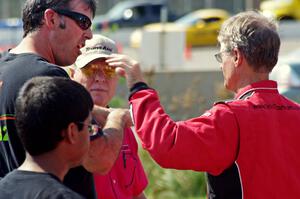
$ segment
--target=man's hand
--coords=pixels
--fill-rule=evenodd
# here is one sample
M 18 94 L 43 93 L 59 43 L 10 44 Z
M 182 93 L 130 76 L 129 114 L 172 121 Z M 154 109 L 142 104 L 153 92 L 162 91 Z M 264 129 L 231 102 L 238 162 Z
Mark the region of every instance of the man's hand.
M 133 126 L 132 120 L 131 118 L 130 111 L 127 109 L 118 109 L 110 108 L 110 113 L 107 118 L 107 121 L 105 126 L 108 128 L 110 127 L 112 128 L 116 128 L 117 122 L 117 121 L 121 121 L 122 123 L 118 125 L 125 127 L 129 127 Z
M 94 106 L 92 113 L 93 117 L 97 122 L 101 126 L 103 127 L 105 125 L 107 118 L 111 111 L 111 109 L 95 105 Z
M 122 117 L 123 119 L 124 124 L 122 124 L 126 127 L 130 127 L 134 125 L 133 124 L 131 118 L 130 113 L 128 109 L 120 109 L 108 108 L 102 107 L 95 105 L 92 112 L 93 116 L 93 117 L 97 122 L 99 124 L 102 126 L 105 126 L 106 122 L 109 121 L 114 121 L 113 117 L 118 117 L 116 118 Z M 109 115 L 110 119 L 107 119 Z
M 124 76 L 126 79 L 128 88 L 131 88 L 135 83 L 140 82 L 144 82 L 144 79 L 138 62 L 135 60 L 125 55 L 117 54 L 112 54 L 106 59 L 106 63 L 107 63 L 111 66 L 116 68 L 116 73 L 121 76 Z

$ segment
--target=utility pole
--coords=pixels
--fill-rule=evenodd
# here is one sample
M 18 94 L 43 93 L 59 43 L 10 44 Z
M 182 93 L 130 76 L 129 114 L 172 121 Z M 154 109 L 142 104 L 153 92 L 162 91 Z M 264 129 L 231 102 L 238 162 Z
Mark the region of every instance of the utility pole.
M 206 8 L 211 8 L 215 6 L 213 6 L 214 4 L 214 0 L 205 0 L 204 3 L 205 3 L 204 6 Z
M 0 16 L 1 18 L 5 18 L 9 17 L 9 12 L 10 8 L 9 10 L 9 5 L 11 1 L 4 0 L 0 0 L 2 5 L 1 8 L 2 8 L 1 11 L 1 16 Z
M 253 0 L 246 0 L 245 4 L 246 3 L 245 7 L 246 9 L 247 10 L 253 10 L 254 6 Z
M 159 59 L 159 67 L 162 71 L 165 67 L 165 38 L 166 34 L 165 29 L 165 25 L 168 19 L 168 10 L 167 6 L 162 6 L 161 9 L 160 13 L 161 19 L 160 17 L 161 25 L 162 29 L 159 35 L 159 50 L 160 54 Z

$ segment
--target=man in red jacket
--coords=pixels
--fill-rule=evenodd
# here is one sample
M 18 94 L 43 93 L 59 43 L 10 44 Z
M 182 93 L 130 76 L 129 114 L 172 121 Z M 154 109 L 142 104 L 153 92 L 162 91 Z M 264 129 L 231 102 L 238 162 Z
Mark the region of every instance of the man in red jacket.
M 184 121 L 175 122 L 165 113 L 161 105 L 156 91 L 148 87 L 144 80 L 138 63 L 125 56 L 126 64 L 121 64 L 120 59 L 112 56 L 106 61 L 112 66 L 117 67 L 117 72 L 127 78 L 127 84 L 131 91 L 130 100 L 132 115 L 135 124 L 135 128 L 144 148 L 148 151 L 156 162 L 163 167 L 187 170 L 204 171 L 208 173 L 208 198 L 243 198 L 248 199 L 283 198 L 300 198 L 300 148 L 299 141 L 300 105 L 286 98 L 278 93 L 276 82 L 269 80 L 269 74 L 277 62 L 280 40 L 275 23 L 258 13 L 250 11 L 238 14 L 230 18 L 223 24 L 218 37 L 220 45 L 220 52 L 214 56 L 220 63 L 224 78 L 224 86 L 237 94 L 232 101 L 215 103 L 213 107 L 201 116 Z

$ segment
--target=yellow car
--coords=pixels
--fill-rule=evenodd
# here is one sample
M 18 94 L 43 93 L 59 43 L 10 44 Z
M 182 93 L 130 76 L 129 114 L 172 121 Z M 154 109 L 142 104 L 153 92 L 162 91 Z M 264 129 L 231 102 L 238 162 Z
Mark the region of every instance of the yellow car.
M 223 21 L 229 18 L 230 14 L 226 10 L 220 9 L 201 9 L 196 11 L 195 11 L 184 16 L 172 23 L 157 23 L 146 25 L 142 29 L 138 29 L 133 32 L 130 37 L 130 43 L 131 47 L 138 48 L 140 47 L 142 39 L 142 32 L 147 31 L 151 32 L 152 31 L 157 32 L 166 31 L 164 32 L 173 31 L 184 31 L 186 36 L 186 45 L 191 46 L 198 46 L 217 45 L 217 35 Z
M 260 9 L 264 15 L 270 17 L 274 18 L 278 20 L 293 20 L 297 19 L 300 20 L 300 0 L 269 0 L 261 2 L 260 7 Z

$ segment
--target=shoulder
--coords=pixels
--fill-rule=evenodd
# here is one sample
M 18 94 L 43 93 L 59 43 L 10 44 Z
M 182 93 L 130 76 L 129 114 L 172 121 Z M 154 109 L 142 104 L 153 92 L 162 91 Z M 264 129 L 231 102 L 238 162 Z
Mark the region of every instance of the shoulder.
M 225 101 L 219 101 L 214 103 L 213 107 L 203 113 L 199 118 L 205 119 L 205 121 L 209 121 L 213 120 L 221 123 L 224 123 L 224 121 L 228 122 L 237 120 L 234 118 L 236 118 L 234 109 L 231 107 L 235 106 L 235 100 L 227 100 Z
M 47 195 L 46 193 L 47 198 L 54 199 L 84 199 L 84 197 L 73 191 L 67 187 L 63 185 L 59 186 L 55 186 L 57 187 L 51 186 L 53 187 L 49 186 L 48 188 Z M 50 196 L 47 196 L 48 195 Z
M 60 199 L 83 199 L 83 197 L 69 188 L 60 181 L 57 177 L 52 175 L 53 174 L 45 174 L 43 175 L 37 175 L 40 181 L 40 186 L 44 187 L 40 197 L 41 198 Z
M 0 188 L 2 197 L 5 194 L 10 197 L 6 198 L 15 198 L 22 197 L 26 195 L 30 198 L 38 198 L 61 199 L 83 199 L 83 197 L 73 191 L 64 185 L 62 183 L 59 179 L 51 174 L 17 170 L 15 170 L 5 176 L 0 182 Z
M 32 62 L 36 62 L 32 65 L 35 66 L 34 69 L 42 73 L 44 74 L 42 75 L 53 76 L 58 76 L 65 77 L 69 77 L 69 76 L 65 70 L 61 67 L 55 64 L 49 63 L 48 61 L 41 57 L 36 55 L 32 55 L 33 59 L 32 58 Z
M 41 57 L 38 55 L 30 53 L 16 54 L 12 54 L 10 53 L 2 59 L 1 60 L 0 65 L 0 69 L 2 66 L 4 71 L 5 70 L 7 74 L 11 74 L 12 71 L 17 71 L 24 76 L 30 76 L 30 74 L 33 76 L 56 76 L 69 77 L 67 73 L 60 67 L 54 64 L 50 63 L 45 59 Z
M 223 104 L 224 105 L 228 105 L 235 102 L 237 100 L 232 99 L 230 100 L 222 100 L 214 102 L 214 105 Z
M 224 108 L 224 106 L 228 108 L 229 109 L 231 109 L 237 107 L 245 107 L 249 105 L 250 100 L 248 98 L 246 99 L 235 99 L 220 101 L 218 101 L 214 103 L 214 107 L 218 107 L 223 106 Z

